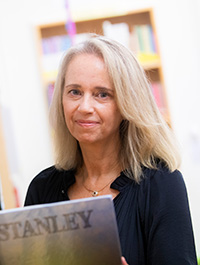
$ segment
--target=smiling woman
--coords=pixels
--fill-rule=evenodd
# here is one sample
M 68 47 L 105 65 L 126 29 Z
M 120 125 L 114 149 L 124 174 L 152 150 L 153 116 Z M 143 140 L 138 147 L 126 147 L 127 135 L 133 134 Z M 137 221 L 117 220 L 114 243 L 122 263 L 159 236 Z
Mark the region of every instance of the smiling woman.
M 102 145 L 111 150 L 115 149 L 116 143 L 120 141 L 119 131 L 119 127 L 122 120 L 122 116 L 119 111 L 114 96 L 114 91 L 106 68 L 103 60 L 97 56 L 92 54 L 83 54 L 75 57 L 71 62 L 66 72 L 65 79 L 65 84 L 62 101 L 65 119 L 66 124 L 72 136 L 77 139 L 81 148 L 83 144 L 95 144 L 95 148 L 97 148 L 97 142 L 102 150 Z
M 54 134 L 55 153 L 56 157 L 55 165 L 44 170 L 35 177 L 28 188 L 25 205 L 48 203 L 108 194 L 112 195 L 115 209 L 122 252 L 123 256 L 122 261 L 123 265 L 143 265 L 148 264 L 161 265 L 197 264 L 193 234 L 186 188 L 181 174 L 178 170 L 180 160 L 175 139 L 171 130 L 163 119 L 155 103 L 150 86 L 143 70 L 131 52 L 119 43 L 101 36 L 94 36 L 85 42 L 72 47 L 66 52 L 60 67 L 57 79 L 50 113 Z

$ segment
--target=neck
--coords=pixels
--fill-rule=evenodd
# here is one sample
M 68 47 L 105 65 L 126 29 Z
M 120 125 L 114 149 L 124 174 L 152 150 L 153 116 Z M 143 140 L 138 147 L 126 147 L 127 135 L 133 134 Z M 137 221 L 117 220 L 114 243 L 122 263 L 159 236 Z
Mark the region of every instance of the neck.
M 115 174 L 119 174 L 121 170 L 119 158 L 119 153 L 120 147 L 119 143 L 112 147 L 108 145 L 90 146 L 86 146 L 80 145 L 83 157 L 84 164 L 80 171 L 84 178 L 93 179 L 93 181 L 98 180 L 98 178 L 102 178 L 105 176 L 107 180 L 109 176 Z
M 120 165 L 119 154 L 120 148 L 120 144 L 115 144 L 115 148 L 105 144 L 100 146 L 94 146 L 90 145 L 84 146 L 83 144 L 79 144 L 81 149 L 83 158 L 83 166 L 77 171 L 76 175 L 76 179 L 75 186 L 71 189 L 71 193 L 70 198 L 79 198 L 89 196 L 97 196 L 106 194 L 110 194 L 114 197 L 118 195 L 118 190 L 110 189 L 110 184 L 119 176 L 122 169 Z

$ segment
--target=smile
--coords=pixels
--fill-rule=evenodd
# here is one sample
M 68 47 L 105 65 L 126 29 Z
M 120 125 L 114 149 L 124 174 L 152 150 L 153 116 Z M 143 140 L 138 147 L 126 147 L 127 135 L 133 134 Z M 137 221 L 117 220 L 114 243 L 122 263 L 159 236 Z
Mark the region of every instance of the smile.
M 99 122 L 86 120 L 76 120 L 76 122 L 79 126 L 83 127 L 88 128 L 94 127 L 99 124 Z

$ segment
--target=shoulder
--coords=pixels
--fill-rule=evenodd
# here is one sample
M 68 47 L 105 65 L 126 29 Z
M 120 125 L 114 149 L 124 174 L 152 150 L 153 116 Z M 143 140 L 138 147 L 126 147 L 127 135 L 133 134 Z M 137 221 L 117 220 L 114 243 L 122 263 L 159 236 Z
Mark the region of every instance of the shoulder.
M 58 181 L 59 179 L 59 175 L 60 177 L 63 173 L 57 169 L 56 168 L 55 166 L 50 166 L 52 167 L 49 167 L 43 170 L 36 175 L 32 180 L 30 184 L 31 185 L 39 185 L 46 184 L 53 181 L 54 180 Z
M 180 210 L 183 211 L 189 211 L 187 191 L 184 180 L 182 175 L 180 171 L 176 170 L 172 172 L 167 168 L 162 165 L 159 165 L 158 169 L 144 169 L 144 179 L 141 181 L 139 190 L 140 190 L 139 194 L 140 208 L 142 212 L 149 216 L 150 215 L 161 214 L 161 212 L 169 213 L 169 209 L 171 213 L 175 213 Z
M 43 170 L 32 179 L 28 188 L 25 201 L 25 205 L 30 205 L 43 203 L 47 203 L 60 200 L 62 199 L 60 194 L 66 185 L 66 184 L 72 180 L 73 176 L 72 172 L 70 171 L 58 170 L 54 165 L 50 167 Z
M 29 185 L 28 190 L 29 192 L 37 190 L 38 191 L 43 190 L 43 191 L 48 187 L 56 184 L 61 181 L 63 172 L 55 168 L 55 166 L 51 166 L 51 167 L 45 169 L 38 173 L 31 181 Z
M 161 191 L 167 190 L 165 191 L 171 190 L 171 191 L 175 189 L 184 189 L 185 191 L 185 185 L 183 177 L 180 171 L 176 170 L 172 172 L 166 167 L 162 165 L 159 165 L 157 169 L 149 169 L 145 168 L 144 171 L 144 178 L 141 182 L 141 186 L 145 189 L 145 188 L 149 189 L 150 188 L 154 190 L 163 190 Z
M 139 187 L 139 213 L 141 222 L 143 226 L 146 239 L 149 243 L 149 252 L 151 255 L 152 264 L 180 264 L 183 257 L 191 264 L 190 262 L 195 260 L 195 250 L 192 225 L 186 187 L 184 181 L 183 177 L 179 170 L 171 172 L 164 166 L 159 166 L 158 170 L 146 169 L 144 170 L 145 176 Z M 183 248 L 185 252 L 182 252 Z

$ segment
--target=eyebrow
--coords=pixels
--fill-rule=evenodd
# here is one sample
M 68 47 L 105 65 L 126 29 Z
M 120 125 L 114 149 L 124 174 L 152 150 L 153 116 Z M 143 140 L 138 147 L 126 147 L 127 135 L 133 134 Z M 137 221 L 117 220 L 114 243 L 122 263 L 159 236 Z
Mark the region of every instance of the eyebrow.
M 107 91 L 111 93 L 114 93 L 114 89 L 105 87 L 103 86 L 97 86 L 93 88 L 100 91 Z M 69 87 L 76 88 L 81 88 L 81 85 L 75 84 L 68 84 L 70 85 L 66 85 L 65 88 L 71 88 Z
M 76 87 L 74 88 L 82 87 L 80 85 L 76 84 L 71 84 L 64 86 L 66 88 L 71 87 Z
M 94 88 L 97 90 L 102 91 L 107 91 L 111 93 L 114 93 L 114 90 L 111 88 L 104 87 L 98 86 Z

